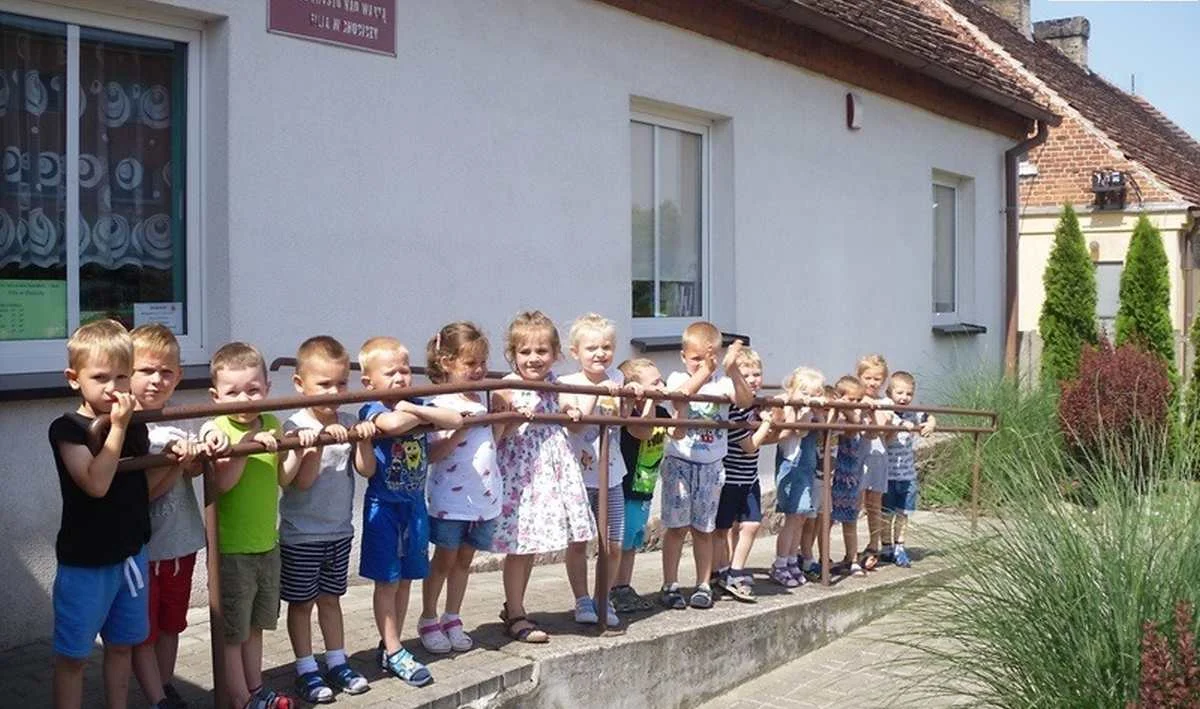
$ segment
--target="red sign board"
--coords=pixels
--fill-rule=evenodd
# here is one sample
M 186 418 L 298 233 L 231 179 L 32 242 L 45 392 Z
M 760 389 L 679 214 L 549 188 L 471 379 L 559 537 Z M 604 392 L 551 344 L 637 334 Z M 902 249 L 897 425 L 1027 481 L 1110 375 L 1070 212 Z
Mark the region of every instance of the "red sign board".
M 396 0 L 268 0 L 268 31 L 392 56 L 396 56 L 396 33 L 395 16 Z

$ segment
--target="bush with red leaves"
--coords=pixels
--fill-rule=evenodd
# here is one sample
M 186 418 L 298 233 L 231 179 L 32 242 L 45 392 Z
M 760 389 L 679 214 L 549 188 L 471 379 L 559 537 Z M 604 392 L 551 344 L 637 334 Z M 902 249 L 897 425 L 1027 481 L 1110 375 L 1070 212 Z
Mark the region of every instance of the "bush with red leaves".
M 1059 422 L 1067 443 L 1078 450 L 1095 450 L 1097 446 L 1130 439 L 1134 433 L 1159 434 L 1167 429 L 1171 384 L 1166 364 L 1160 357 L 1130 344 L 1114 347 L 1104 339 L 1097 346 L 1084 346 L 1077 378 L 1063 383 L 1059 405 Z
M 1143 626 L 1143 635 L 1141 643 L 1141 666 L 1138 701 L 1127 706 L 1132 709 L 1182 709 L 1200 706 L 1200 667 L 1197 663 L 1192 604 L 1181 600 L 1176 607 L 1174 617 L 1174 648 L 1163 631 L 1152 622 L 1147 621 Z

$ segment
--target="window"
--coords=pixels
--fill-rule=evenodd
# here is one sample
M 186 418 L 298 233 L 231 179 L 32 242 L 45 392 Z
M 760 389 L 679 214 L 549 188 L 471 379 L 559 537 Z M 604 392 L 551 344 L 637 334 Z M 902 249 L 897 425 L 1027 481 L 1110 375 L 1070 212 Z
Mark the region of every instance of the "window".
M 114 28 L 112 17 L 93 25 L 76 22 L 80 13 L 68 10 L 70 19 L 61 22 L 0 12 L 0 149 L 3 161 L 3 181 L 0 185 L 0 373 L 54 369 L 61 365 L 63 341 L 78 324 L 110 316 L 131 327 L 148 322 L 163 322 L 179 336 L 186 357 L 200 349 L 199 230 L 194 200 L 197 182 L 196 102 L 197 33 L 130 21 Z
M 1097 286 L 1097 316 L 1100 331 L 1106 334 L 1110 340 L 1115 337 L 1115 321 L 1119 305 L 1119 298 L 1120 282 L 1123 269 L 1123 262 L 1096 262 L 1095 267 Z
M 704 317 L 707 311 L 708 157 L 708 127 L 638 114 L 631 121 L 632 249 L 632 316 L 645 322 L 657 322 L 677 331 L 680 319 Z
M 932 187 L 933 211 L 933 272 L 932 305 L 934 316 L 958 313 L 958 195 L 955 186 L 935 182 Z

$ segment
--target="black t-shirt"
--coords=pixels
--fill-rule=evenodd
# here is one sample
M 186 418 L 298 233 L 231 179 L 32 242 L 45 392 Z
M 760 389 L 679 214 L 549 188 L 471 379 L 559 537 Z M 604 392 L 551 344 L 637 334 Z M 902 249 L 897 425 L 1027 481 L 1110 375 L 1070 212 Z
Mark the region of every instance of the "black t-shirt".
M 145 471 L 120 472 L 116 473 L 106 495 L 100 499 L 90 496 L 77 485 L 65 467 L 60 450 L 62 444 L 86 445 L 88 428 L 93 419 L 76 412 L 69 412 L 53 421 L 49 429 L 49 440 L 53 453 L 62 495 L 62 520 L 56 543 L 57 558 L 60 563 L 72 566 L 104 566 L 118 563 L 137 553 L 150 537 L 148 486 Z M 148 428 L 143 424 L 131 423 L 128 427 L 121 453 L 122 457 L 146 455 L 149 451 Z
M 665 428 L 655 424 L 655 429 L 651 438 L 644 441 L 635 438 L 623 426 L 620 436 L 620 446 L 626 469 L 622 483 L 625 500 L 651 500 L 665 448 Z M 654 414 L 655 418 L 671 418 L 671 413 L 661 406 L 656 406 Z

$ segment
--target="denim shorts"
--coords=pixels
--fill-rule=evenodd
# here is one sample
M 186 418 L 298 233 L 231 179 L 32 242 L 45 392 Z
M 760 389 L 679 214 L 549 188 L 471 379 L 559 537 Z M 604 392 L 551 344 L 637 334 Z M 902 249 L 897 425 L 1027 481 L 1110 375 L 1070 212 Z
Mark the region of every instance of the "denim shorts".
M 364 497 L 359 575 L 380 583 L 393 583 L 403 580 L 417 580 L 427 578 L 429 571 L 429 520 L 423 495 L 402 501 L 383 501 L 370 496 Z
M 776 511 L 786 515 L 800 515 L 809 516 L 814 515 L 819 504 L 819 500 L 816 496 L 814 484 L 815 471 L 806 469 L 800 461 L 780 457 L 776 474 Z
M 622 549 L 628 551 L 640 549 L 645 544 L 645 532 L 649 519 L 652 504 L 652 500 L 638 500 L 626 499 L 624 503 L 624 533 L 622 545 Z
M 497 525 L 497 519 L 482 521 L 450 520 L 430 516 L 429 520 L 430 542 L 438 547 L 454 550 L 466 544 L 480 551 L 490 550 Z
M 916 511 L 918 498 L 918 484 L 916 479 L 909 480 L 892 480 L 888 482 L 888 489 L 883 501 L 883 508 L 886 513 L 908 516 Z
M 149 595 L 149 581 L 146 553 L 144 547 L 137 555 L 119 563 L 96 567 L 83 567 L 58 564 L 52 594 L 54 613 L 54 653 L 74 659 L 86 659 L 91 653 L 96 636 L 100 635 L 105 644 L 133 646 L 144 641 L 149 631 L 148 599 Z

